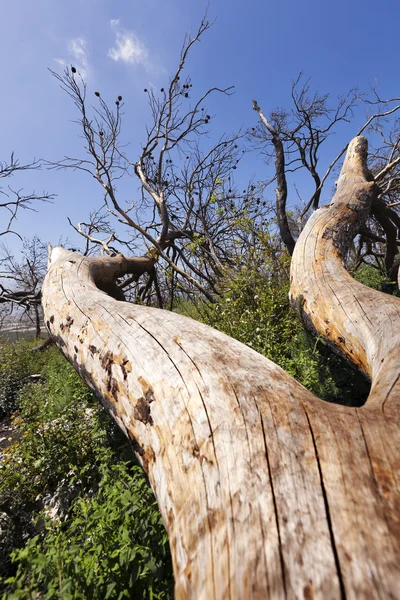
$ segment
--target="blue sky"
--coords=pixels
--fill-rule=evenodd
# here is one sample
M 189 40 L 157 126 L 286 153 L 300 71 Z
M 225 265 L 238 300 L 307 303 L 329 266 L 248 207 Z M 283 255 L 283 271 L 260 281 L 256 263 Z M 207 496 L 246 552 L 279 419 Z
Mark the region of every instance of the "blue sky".
M 13 150 L 21 161 L 30 161 L 34 156 L 56 161 L 66 155 L 82 155 L 78 129 L 72 122 L 76 115 L 71 102 L 60 90 L 47 68 L 62 71 L 62 63 L 76 65 L 87 77 L 89 98 L 98 89 L 110 102 L 120 93 L 125 101 L 124 139 L 130 143 L 130 157 L 136 159 L 149 113 L 143 88 L 151 86 L 163 87 L 176 66 L 185 33 L 195 31 L 207 5 L 201 0 L 68 0 L 19 0 L 14 2 L 3 0 L 0 24 L 0 44 L 2 91 L 0 95 L 0 160 L 6 160 Z M 394 0 L 383 2 L 364 1 L 288 0 L 284 2 L 265 0 L 242 1 L 212 0 L 208 18 L 217 20 L 191 54 L 187 70 L 192 76 L 194 94 L 216 85 L 223 87 L 235 85 L 235 93 L 231 98 L 219 97 L 210 103 L 213 135 L 253 126 L 257 116 L 251 108 L 251 98 L 256 98 L 266 114 L 277 106 L 288 106 L 291 84 L 301 70 L 311 79 L 312 87 L 336 96 L 355 86 L 364 89 L 377 78 L 381 96 L 400 96 L 398 44 L 399 3 Z M 15 227 L 24 236 L 38 235 L 46 242 L 57 243 L 60 237 L 69 237 L 72 244 L 75 237 L 67 222 L 67 215 L 75 222 L 82 220 L 101 202 L 101 191 L 95 181 L 79 173 L 41 170 L 16 176 L 10 183 L 16 188 L 47 190 L 58 195 L 53 205 L 40 206 L 38 213 L 22 212 Z M 351 125 L 341 127 L 326 147 L 321 165 L 327 165 L 363 122 L 364 114 L 360 111 Z M 254 155 L 246 158 L 243 168 L 238 170 L 238 180 L 245 185 L 250 175 L 266 180 L 267 174 L 259 159 Z M 301 177 L 297 186 L 306 193 L 308 183 Z M 132 197 L 137 193 L 137 182 L 132 178 Z M 295 192 L 291 187 L 290 194 L 296 201 Z

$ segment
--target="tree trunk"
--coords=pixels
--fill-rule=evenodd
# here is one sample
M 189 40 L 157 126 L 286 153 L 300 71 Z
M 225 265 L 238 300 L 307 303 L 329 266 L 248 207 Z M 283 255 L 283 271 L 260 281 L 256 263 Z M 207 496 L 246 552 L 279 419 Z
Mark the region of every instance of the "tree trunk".
M 53 249 L 43 291 L 43 302 L 46 325 L 60 349 L 102 401 L 129 439 L 147 472 L 168 531 L 173 559 L 176 599 L 319 598 L 397 598 L 399 586 L 399 538 L 398 445 L 399 368 L 397 362 L 399 300 L 366 288 L 352 279 L 344 269 L 340 257 L 364 220 L 376 191 L 366 169 L 366 142 L 358 138 L 351 143 L 333 203 L 315 212 L 296 245 L 292 266 L 292 300 L 308 323 L 372 378 L 372 393 L 364 408 L 349 408 L 320 401 L 275 364 L 239 342 L 200 323 L 173 313 L 118 301 L 100 290 L 116 276 L 114 262 L 123 258 L 87 258 L 60 248 Z
M 40 313 L 39 308 L 37 304 L 34 304 L 33 309 L 34 309 L 35 327 L 35 336 L 38 340 L 39 339 L 41 334 L 40 319 Z

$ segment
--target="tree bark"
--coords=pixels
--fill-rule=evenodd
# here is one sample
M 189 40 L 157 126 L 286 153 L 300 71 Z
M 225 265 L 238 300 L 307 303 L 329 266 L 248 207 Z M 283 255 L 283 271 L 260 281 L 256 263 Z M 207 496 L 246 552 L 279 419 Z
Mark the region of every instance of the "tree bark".
M 153 487 L 169 535 L 175 578 L 176 599 L 352 598 L 398 598 L 400 533 L 398 475 L 399 417 L 398 314 L 400 301 L 369 289 L 351 279 L 340 261 L 348 244 L 363 223 L 376 192 L 366 167 L 366 142 L 358 137 L 350 146 L 332 206 L 315 212 L 296 245 L 292 266 L 292 301 L 308 323 L 372 378 L 371 396 L 363 408 L 351 408 L 325 403 L 314 396 L 272 362 L 237 341 L 198 322 L 173 313 L 117 301 L 98 288 L 113 279 L 114 259 L 90 259 L 57 247 L 51 251 L 49 271 L 42 290 L 46 325 L 58 346 L 101 400 L 131 441 Z
M 36 340 L 40 338 L 41 331 L 40 322 L 40 315 L 39 308 L 37 304 L 36 303 L 33 307 L 34 313 L 35 333 Z
M 271 136 L 271 140 L 275 150 L 275 171 L 277 186 L 275 190 L 276 202 L 276 212 L 280 236 L 290 255 L 294 255 L 295 241 L 291 233 L 286 211 L 287 197 L 288 194 L 286 176 L 285 157 L 284 147 L 278 131 L 269 123 L 262 110 L 259 106 L 256 100 L 253 100 L 253 109 L 256 110 L 262 123 Z

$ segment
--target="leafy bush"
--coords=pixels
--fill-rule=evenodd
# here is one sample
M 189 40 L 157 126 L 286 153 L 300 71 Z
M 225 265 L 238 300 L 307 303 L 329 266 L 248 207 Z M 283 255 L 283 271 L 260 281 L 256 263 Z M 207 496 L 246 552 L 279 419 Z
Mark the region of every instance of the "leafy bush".
M 363 376 L 355 371 L 347 362 L 333 354 L 322 339 L 314 337 L 307 332 L 290 305 L 288 296 L 289 292 L 288 257 L 283 254 L 278 265 L 271 265 L 267 256 L 264 263 L 253 263 L 235 273 L 227 273 L 219 301 L 214 304 L 197 304 L 197 314 L 184 303 L 178 307 L 183 313 L 203 321 L 246 344 L 276 363 L 320 398 L 327 400 L 350 405 L 361 405 L 368 394 L 369 385 Z
M 19 402 L 19 392 L 22 386 L 25 385 L 31 375 L 38 373 L 42 368 L 45 361 L 45 356 L 41 353 L 33 353 L 28 351 L 33 346 L 33 342 L 24 341 L 17 344 L 11 344 L 0 340 L 0 419 L 9 415 L 18 408 Z
M 40 357 L 42 381 L 34 384 L 16 380 L 18 392 L 15 396 L 19 410 L 13 416 L 13 421 L 19 432 L 19 441 L 7 448 L 0 463 L 0 526 L 2 530 L 0 549 L 0 574 L 3 578 L 4 598 L 52 598 L 62 593 L 62 598 L 124 598 L 137 593 L 140 598 L 166 598 L 171 596 L 172 572 L 167 537 L 149 485 L 143 472 L 135 464 L 134 455 L 128 443 L 98 402 L 56 348 L 50 348 Z M 32 357 L 25 357 L 26 345 L 5 350 L 22 362 L 15 368 L 25 376 Z
M 379 270 L 371 265 L 365 264 L 361 264 L 353 273 L 352 271 L 352 276 L 358 281 L 367 286 L 377 290 L 381 290 L 382 286 L 386 279 L 385 275 Z
M 43 590 L 42 599 L 51 599 L 59 595 L 65 600 L 86 598 L 102 600 L 108 598 L 170 598 L 172 591 L 172 580 L 169 561 L 167 536 L 156 508 L 154 499 L 141 469 L 120 463 L 110 466 L 101 466 L 101 476 L 98 492 L 93 496 L 80 496 L 73 504 L 66 519 L 54 522 L 47 518 L 44 533 L 29 540 L 25 548 L 15 551 L 12 558 L 18 563 L 18 573 L 8 581 L 14 586 L 14 591 L 8 596 L 9 600 L 34 597 L 38 590 Z

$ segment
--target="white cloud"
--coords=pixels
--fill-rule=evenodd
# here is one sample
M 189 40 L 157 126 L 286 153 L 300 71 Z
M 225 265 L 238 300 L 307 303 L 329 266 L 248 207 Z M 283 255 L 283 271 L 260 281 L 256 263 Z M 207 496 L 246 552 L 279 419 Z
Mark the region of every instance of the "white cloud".
M 69 42 L 68 47 L 69 54 L 74 57 L 78 60 L 86 64 L 87 64 L 86 49 L 87 44 L 84 38 L 80 37 L 80 38 L 71 39 Z
M 72 60 L 73 61 L 73 65 L 85 80 L 87 78 L 89 70 L 89 65 L 87 49 L 87 42 L 83 37 L 73 38 L 74 39 L 69 40 L 68 45 L 68 50 L 69 60 L 63 59 L 55 59 L 60 65 L 65 66 Z
M 68 51 L 70 56 L 75 59 L 77 65 L 74 65 L 84 78 L 88 75 L 89 64 L 87 56 L 87 43 L 85 39 L 81 37 L 70 40 L 68 46 Z
M 115 31 L 116 35 L 115 43 L 113 47 L 109 49 L 108 56 L 113 60 L 117 62 L 121 61 L 130 64 L 140 64 L 148 67 L 148 51 L 146 47 L 133 32 L 121 28 L 119 19 L 112 19 L 110 22 L 111 28 Z

